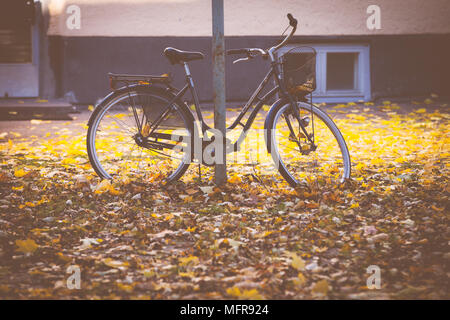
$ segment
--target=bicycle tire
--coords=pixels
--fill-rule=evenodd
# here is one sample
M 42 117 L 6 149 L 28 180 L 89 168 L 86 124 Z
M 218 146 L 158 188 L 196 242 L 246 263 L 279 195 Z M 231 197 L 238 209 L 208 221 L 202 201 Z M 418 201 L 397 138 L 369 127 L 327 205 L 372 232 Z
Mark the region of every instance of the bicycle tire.
M 104 99 L 95 109 L 91 115 L 88 124 L 88 129 L 86 142 L 89 160 L 94 170 L 99 177 L 103 179 L 112 179 L 112 176 L 105 171 L 100 163 L 96 154 L 95 141 L 96 134 L 95 132 L 102 117 L 107 111 L 111 107 L 121 98 L 130 94 L 135 95 L 144 94 L 148 94 L 168 102 L 173 100 L 174 95 L 167 91 L 166 89 L 159 87 L 140 85 L 135 85 L 133 86 L 125 87 L 117 90 L 106 97 Z M 184 122 L 188 131 L 190 136 L 193 137 L 194 131 L 194 119 L 192 114 L 186 105 L 180 101 L 175 101 L 173 104 Z M 184 158 L 176 170 L 166 178 L 164 179 L 164 183 L 169 183 L 178 180 L 186 171 L 189 167 L 191 162 L 191 154 L 188 158 Z
M 280 101 L 272 106 L 266 118 L 265 125 L 266 134 L 265 134 L 267 150 L 271 155 L 274 162 L 281 176 L 288 182 L 290 186 L 294 187 L 298 186 L 299 182 L 289 170 L 283 162 L 279 153 L 275 134 L 276 130 L 275 126 L 278 118 L 286 111 L 289 106 L 289 103 L 281 102 Z M 340 180 L 342 182 L 350 177 L 351 173 L 351 165 L 350 154 L 346 143 L 340 131 L 329 115 L 324 111 L 313 105 L 312 110 L 314 117 L 318 117 L 330 130 L 338 143 L 342 156 L 344 167 L 344 171 Z M 311 107 L 309 103 L 297 102 L 299 109 L 309 112 L 311 111 Z

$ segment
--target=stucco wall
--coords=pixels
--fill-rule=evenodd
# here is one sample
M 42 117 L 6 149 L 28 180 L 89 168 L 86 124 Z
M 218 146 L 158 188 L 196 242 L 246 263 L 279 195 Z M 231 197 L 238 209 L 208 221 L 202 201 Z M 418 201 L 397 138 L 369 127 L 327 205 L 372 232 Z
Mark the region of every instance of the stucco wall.
M 345 35 L 385 35 L 408 34 L 450 34 L 450 0 L 275 0 L 225 0 L 225 35 L 230 36 L 242 36 L 249 35 L 262 36 L 279 35 L 287 22 L 285 15 L 290 12 L 301 21 L 297 34 L 322 36 Z M 41 0 L 48 6 L 51 16 L 50 26 L 48 31 L 49 35 L 78 36 L 211 36 L 211 0 Z M 368 30 L 366 23 L 368 16 L 365 9 L 372 4 L 380 5 L 381 11 L 381 30 Z M 66 9 L 69 4 L 77 4 L 81 10 L 81 28 L 72 30 L 66 27 L 67 14 Z

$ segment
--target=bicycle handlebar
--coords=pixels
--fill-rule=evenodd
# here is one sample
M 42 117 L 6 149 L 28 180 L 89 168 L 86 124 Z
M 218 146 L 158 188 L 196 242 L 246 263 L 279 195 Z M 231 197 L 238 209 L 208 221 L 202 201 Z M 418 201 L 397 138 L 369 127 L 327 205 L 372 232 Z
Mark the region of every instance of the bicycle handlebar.
M 282 42 L 266 51 L 262 49 L 258 48 L 251 48 L 231 49 L 226 51 L 227 55 L 240 54 L 246 54 L 247 56 L 246 58 L 236 59 L 233 63 L 240 61 L 248 60 L 259 54 L 260 54 L 264 57 L 267 57 L 267 55 L 270 55 L 272 59 L 272 53 L 285 45 L 295 33 L 298 25 L 298 20 L 293 17 L 292 14 L 288 13 L 287 17 L 289 21 L 289 25 L 293 28 L 289 34 Z
M 240 54 L 246 54 L 248 53 L 248 49 L 243 48 L 241 49 L 231 49 L 226 51 L 227 55 Z
M 270 49 L 272 52 L 277 50 L 285 45 L 290 39 L 294 34 L 296 32 L 298 21 L 289 13 L 288 15 L 287 13 L 288 20 L 289 18 L 290 25 L 292 28 L 291 32 L 290 33 L 282 42 L 275 46 Z
M 267 52 L 262 49 L 258 48 L 242 48 L 240 49 L 231 49 L 226 51 L 227 55 L 240 54 L 245 54 L 246 56 L 245 58 L 241 58 L 234 61 L 233 60 L 233 64 L 238 62 L 241 61 L 246 61 L 260 55 L 264 58 L 267 58 Z
M 295 27 L 297 27 L 297 23 L 298 23 L 297 19 L 293 18 L 292 14 L 288 13 L 287 16 L 288 20 L 289 18 L 290 26 Z

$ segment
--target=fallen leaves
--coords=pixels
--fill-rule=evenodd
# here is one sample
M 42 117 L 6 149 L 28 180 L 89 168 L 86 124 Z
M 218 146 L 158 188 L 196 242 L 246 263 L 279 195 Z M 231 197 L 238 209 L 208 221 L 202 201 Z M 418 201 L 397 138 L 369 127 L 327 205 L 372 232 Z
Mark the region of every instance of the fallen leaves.
M 199 262 L 199 261 L 198 257 L 194 256 L 191 256 L 187 257 L 183 257 L 179 258 L 179 265 L 181 266 L 185 266 L 189 265 L 198 264 Z
M 226 291 L 228 295 L 235 298 L 245 300 L 260 300 L 264 299 L 262 295 L 256 289 L 246 290 L 241 291 L 238 287 L 231 287 L 233 288 L 228 288 Z
M 31 254 L 35 252 L 38 248 L 39 247 L 34 240 L 30 239 L 25 239 L 27 240 L 16 240 L 15 243 L 17 247 L 17 251 L 23 252 L 23 253 L 27 254 Z
M 305 263 L 303 259 L 301 258 L 295 253 L 288 252 L 286 255 L 291 257 L 291 266 L 295 269 L 299 271 L 300 271 L 304 270 L 305 266 Z
M 124 269 L 128 268 L 129 264 L 128 262 L 124 261 L 114 260 L 111 258 L 107 258 L 102 260 L 103 264 L 110 267 L 120 269 Z
M 317 282 L 312 289 L 312 291 L 313 293 L 325 296 L 328 294 L 329 289 L 329 285 L 326 279 Z
M 104 194 L 102 193 L 108 192 L 112 195 L 117 195 L 121 194 L 121 191 L 115 188 L 111 182 L 110 180 L 104 179 L 95 187 L 94 193 L 97 194 Z
M 180 182 L 162 187 L 153 179 L 146 180 L 129 172 L 118 172 L 114 179 L 100 181 L 90 166 L 85 151 L 84 130 L 77 133 L 56 126 L 40 139 L 18 133 L 0 134 L 0 298 L 127 298 L 142 297 L 154 299 L 230 299 L 330 299 L 417 298 L 448 298 L 446 263 L 448 259 L 448 210 L 450 157 L 449 114 L 422 101 L 406 112 L 388 100 L 383 104 L 343 104 L 329 110 L 336 111 L 335 121 L 345 136 L 352 156 L 352 180 L 340 185 L 333 184 L 333 170 L 302 176 L 303 182 L 297 189 L 290 188 L 262 155 L 241 152 L 237 154 L 239 160 L 247 159 L 245 164 L 229 164 L 229 184 L 219 187 L 213 185 L 213 170 L 202 167 L 202 179 L 198 181 L 197 168 L 192 166 Z M 83 275 L 83 290 L 70 292 L 64 289 L 68 264 L 79 265 Z M 369 291 L 366 286 L 368 265 L 378 265 L 382 271 L 382 289 Z M 248 143 L 252 148 L 265 143 L 249 133 Z M 39 123 L 41 128 L 49 124 Z
M 23 169 L 19 169 L 14 171 L 14 176 L 18 178 L 21 178 L 27 176 L 32 172 L 28 171 L 27 171 Z
M 95 245 L 101 243 L 102 241 L 101 239 L 91 238 L 83 238 L 85 239 L 81 239 L 82 244 L 76 248 L 79 250 L 84 250 L 92 247 L 92 245 Z

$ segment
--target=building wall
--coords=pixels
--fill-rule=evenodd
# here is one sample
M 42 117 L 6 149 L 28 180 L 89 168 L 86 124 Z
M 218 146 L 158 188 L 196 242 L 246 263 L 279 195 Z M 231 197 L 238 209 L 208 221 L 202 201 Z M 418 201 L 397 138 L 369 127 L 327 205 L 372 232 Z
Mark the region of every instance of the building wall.
M 48 60 L 42 69 L 44 81 L 41 86 L 41 94 L 51 96 L 72 96 L 77 103 L 93 103 L 109 91 L 106 73 L 160 74 L 170 72 L 174 75 L 176 86 L 181 87 L 184 80 L 183 69 L 179 66 L 171 66 L 162 53 L 165 47 L 171 46 L 186 50 L 197 50 L 206 53 L 206 60 L 191 62 L 191 67 L 201 100 L 212 100 L 211 39 L 211 15 L 210 0 L 80 0 L 68 1 L 45 0 L 45 6 L 48 10 L 46 29 L 48 40 L 45 46 Z M 226 48 L 255 47 L 268 48 L 281 39 L 279 35 L 287 24 L 286 13 L 290 12 L 301 21 L 294 43 L 366 43 L 370 45 L 372 97 L 428 95 L 432 92 L 447 96 L 450 85 L 450 22 L 450 0 L 377 0 L 381 8 L 382 30 L 369 31 L 366 27 L 367 5 L 375 2 L 363 0 L 299 0 L 293 1 L 259 0 L 247 1 L 225 0 L 225 22 Z M 260 58 L 235 65 L 231 64 L 233 57 L 227 57 L 226 63 L 227 83 L 227 100 L 244 101 L 267 71 L 268 64 Z M 66 9 L 69 4 L 78 4 L 81 9 L 81 29 L 71 31 L 64 25 L 67 17 Z
M 319 36 L 342 35 L 367 35 L 380 34 L 385 35 L 402 34 L 435 34 L 450 33 L 450 1 L 445 0 L 278 0 L 225 0 L 225 36 L 278 36 L 286 25 L 286 13 L 290 12 L 300 21 L 298 34 Z M 51 35 L 76 36 L 191 36 L 189 37 L 211 36 L 211 0 L 47 0 L 52 18 L 49 31 Z M 66 27 L 66 7 L 72 4 L 77 4 L 81 8 L 82 24 L 80 30 L 71 30 Z M 377 4 L 381 10 L 382 25 L 380 30 L 368 30 L 366 26 L 367 14 L 367 6 Z

